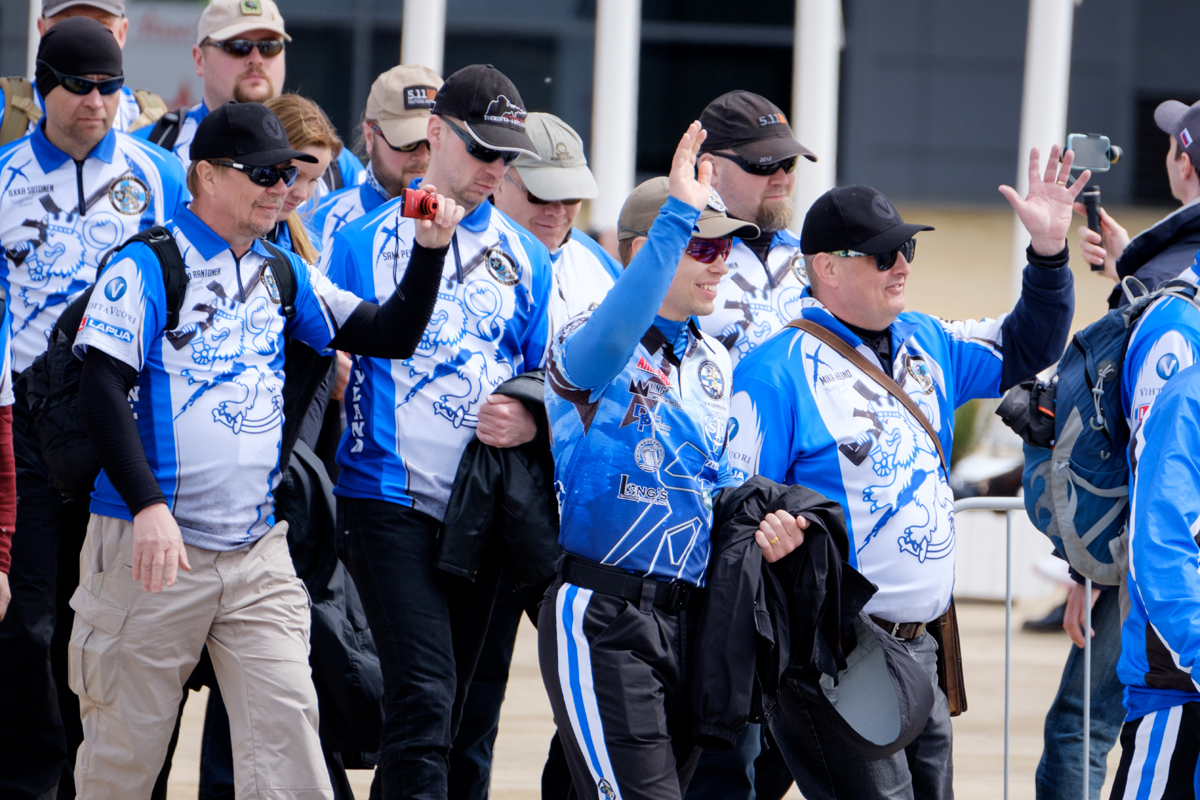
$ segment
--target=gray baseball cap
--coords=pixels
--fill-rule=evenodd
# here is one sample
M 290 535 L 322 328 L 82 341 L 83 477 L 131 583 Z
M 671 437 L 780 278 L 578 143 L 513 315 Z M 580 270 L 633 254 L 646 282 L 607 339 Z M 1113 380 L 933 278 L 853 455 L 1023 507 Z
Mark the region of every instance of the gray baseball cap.
M 1176 100 L 1168 100 L 1158 105 L 1154 113 L 1154 121 L 1160 129 L 1172 136 L 1182 145 L 1194 165 L 1200 166 L 1200 100 L 1190 106 Z
M 526 130 L 541 160 L 537 160 L 522 153 L 513 163 L 529 191 L 537 197 L 545 200 L 590 199 L 598 196 L 598 186 L 587 164 L 581 137 L 561 119 L 549 113 L 533 112 L 527 115 L 525 122 Z
M 647 235 L 661 208 L 669 197 L 669 179 L 664 176 L 650 179 L 636 187 L 626 200 L 619 215 L 618 240 L 623 241 Z M 696 237 L 709 239 L 735 235 L 743 239 L 757 237 L 760 229 L 754 224 L 731 218 L 726 215 L 726 208 L 715 190 L 710 189 L 709 201 L 696 223 L 693 233 Z
M 43 0 L 42 15 L 45 19 L 52 17 L 70 8 L 81 6 L 91 7 L 113 15 L 119 17 L 125 16 L 125 0 Z

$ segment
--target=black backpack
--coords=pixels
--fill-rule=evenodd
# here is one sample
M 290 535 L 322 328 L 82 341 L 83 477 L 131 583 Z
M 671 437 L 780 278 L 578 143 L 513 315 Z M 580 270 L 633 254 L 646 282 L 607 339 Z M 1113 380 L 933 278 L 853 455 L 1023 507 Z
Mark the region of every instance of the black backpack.
M 51 331 L 47 348 L 20 377 L 51 485 L 67 499 L 87 504 L 100 467 L 78 410 L 82 362 L 73 354 L 73 344 L 94 287 L 94 283 L 67 306 Z M 188 282 L 188 278 L 182 256 L 172 234 L 163 226 L 155 226 L 132 236 L 105 256 L 98 268 L 97 279 L 115 254 L 134 242 L 146 243 L 154 252 L 162 268 L 167 304 L 166 330 L 176 330 Z M 290 318 L 295 312 L 296 285 L 294 273 L 284 254 L 270 243 L 264 242 L 272 257 L 268 261 L 280 293 L 283 314 Z

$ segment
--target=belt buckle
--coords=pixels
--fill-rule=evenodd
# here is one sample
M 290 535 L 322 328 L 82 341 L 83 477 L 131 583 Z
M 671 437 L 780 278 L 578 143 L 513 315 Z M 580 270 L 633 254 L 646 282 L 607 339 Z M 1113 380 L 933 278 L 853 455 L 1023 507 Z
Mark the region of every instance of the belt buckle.
M 677 580 L 673 580 L 668 584 L 667 603 L 667 610 L 669 613 L 676 614 L 686 606 L 689 586 L 684 582 Z
M 889 633 L 893 638 L 899 638 L 899 632 L 904 623 L 892 623 L 892 627 Z

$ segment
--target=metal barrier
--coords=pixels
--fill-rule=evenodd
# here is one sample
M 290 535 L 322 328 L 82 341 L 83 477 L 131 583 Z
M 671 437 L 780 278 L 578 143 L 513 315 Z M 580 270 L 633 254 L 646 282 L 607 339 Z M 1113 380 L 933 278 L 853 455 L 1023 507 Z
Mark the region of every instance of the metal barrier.
M 955 513 L 967 511 L 1004 511 L 1006 518 L 1005 632 L 1004 773 L 1004 799 L 1008 800 L 1010 771 L 1010 718 L 1012 610 L 1012 511 L 1025 512 L 1024 499 L 1019 497 L 976 497 L 958 500 L 955 504 Z M 1090 800 L 1090 714 L 1091 692 L 1091 636 L 1085 633 L 1083 689 L 1083 742 L 1082 751 L 1083 773 L 1082 799 Z M 1090 632 L 1092 628 L 1092 607 L 1090 602 L 1084 602 L 1085 616 L 1084 632 Z M 1090 579 L 1085 579 L 1085 601 L 1091 598 L 1092 583 Z

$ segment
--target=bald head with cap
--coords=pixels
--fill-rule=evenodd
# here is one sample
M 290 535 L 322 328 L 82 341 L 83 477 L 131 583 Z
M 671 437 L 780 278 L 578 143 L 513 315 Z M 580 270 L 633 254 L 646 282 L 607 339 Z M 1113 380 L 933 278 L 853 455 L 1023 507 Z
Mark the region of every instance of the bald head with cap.
M 46 112 L 43 130 L 49 142 L 77 161 L 83 160 L 111 129 L 118 108 L 123 71 L 121 49 L 110 31 L 100 23 L 88 17 L 79 16 L 66 19 L 53 26 L 42 38 L 38 49 L 35 74 L 37 87 L 45 101 Z

